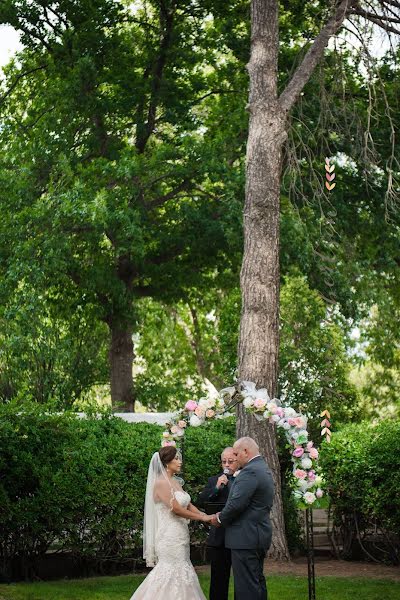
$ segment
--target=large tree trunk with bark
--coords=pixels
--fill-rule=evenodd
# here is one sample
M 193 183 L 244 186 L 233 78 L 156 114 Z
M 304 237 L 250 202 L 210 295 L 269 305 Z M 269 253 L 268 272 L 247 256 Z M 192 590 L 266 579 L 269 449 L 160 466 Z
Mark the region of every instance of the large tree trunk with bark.
M 130 327 L 114 324 L 110 324 L 110 342 L 109 357 L 112 405 L 116 410 L 124 412 L 134 412 L 134 403 L 133 372 L 132 374 L 134 356 L 133 351 L 132 331 Z
M 272 398 L 276 395 L 277 389 L 279 342 L 279 209 L 282 151 L 286 133 L 285 115 L 278 104 L 277 88 L 278 17 L 277 3 L 273 0 L 252 0 L 252 13 L 251 57 L 248 67 L 250 79 L 249 111 L 250 115 L 246 170 L 246 195 L 244 213 L 244 254 L 241 272 L 242 307 L 239 344 L 239 380 L 254 381 L 258 387 L 265 387 Z M 257 441 L 273 473 L 276 490 L 273 510 L 271 516 L 274 532 L 270 555 L 276 559 L 289 559 L 283 516 L 280 469 L 276 445 L 276 431 L 272 425 L 260 423 L 252 416 L 245 413 L 242 406 L 238 410 L 237 436 L 249 435 Z

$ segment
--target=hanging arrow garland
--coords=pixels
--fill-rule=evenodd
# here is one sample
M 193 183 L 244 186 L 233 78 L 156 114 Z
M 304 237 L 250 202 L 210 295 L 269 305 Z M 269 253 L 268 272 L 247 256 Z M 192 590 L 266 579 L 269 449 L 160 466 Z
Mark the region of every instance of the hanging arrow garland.
M 330 161 L 328 157 L 325 160 L 326 181 L 325 185 L 328 191 L 330 191 L 334 189 L 336 185 L 336 182 L 334 182 L 335 176 L 336 176 L 334 171 L 335 167 L 334 163 L 331 166 Z
M 330 443 L 331 435 L 331 431 L 330 414 L 328 410 L 324 410 L 324 411 L 320 413 L 320 416 L 324 418 L 321 422 L 321 436 L 325 436 L 328 443 Z

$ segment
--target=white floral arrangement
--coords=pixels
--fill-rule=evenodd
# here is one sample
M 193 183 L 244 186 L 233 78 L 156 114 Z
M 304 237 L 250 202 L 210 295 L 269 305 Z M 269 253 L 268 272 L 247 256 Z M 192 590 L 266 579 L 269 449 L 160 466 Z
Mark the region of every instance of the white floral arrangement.
M 204 424 L 208 420 L 212 420 L 226 413 L 226 406 L 223 400 L 220 398 L 215 399 L 204 397 L 197 401 L 191 399 L 186 403 L 184 409 L 175 414 L 171 422 L 167 423 L 168 429 L 163 434 L 162 446 L 175 446 L 177 439 L 183 437 L 187 426 L 192 426 L 197 427 Z
M 297 486 L 294 494 L 297 504 L 301 507 L 309 507 L 318 505 L 318 500 L 323 497 L 322 478 L 319 474 L 318 461 L 319 454 L 309 436 L 307 429 L 307 417 L 297 412 L 293 408 L 282 406 L 280 400 L 276 398 L 271 399 L 265 388 L 257 389 L 254 382 L 241 382 L 240 384 L 222 389 L 218 398 L 202 398 L 198 401 L 190 400 L 186 403 L 184 409 L 175 414 L 173 420 L 167 424 L 168 429 L 163 432 L 162 446 L 176 446 L 176 441 L 184 436 L 187 426 L 199 427 L 207 421 L 222 417 L 241 401 L 246 411 L 252 414 L 260 421 L 267 421 L 284 430 L 290 448 L 293 465 L 293 475 Z

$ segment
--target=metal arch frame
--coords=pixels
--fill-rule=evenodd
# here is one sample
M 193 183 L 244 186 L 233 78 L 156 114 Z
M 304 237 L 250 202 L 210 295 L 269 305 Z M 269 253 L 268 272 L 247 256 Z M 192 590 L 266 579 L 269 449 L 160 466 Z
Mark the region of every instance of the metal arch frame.
M 307 552 L 308 574 L 308 600 L 316 600 L 315 581 L 315 557 L 314 550 L 313 527 L 313 512 L 312 508 L 307 508 L 305 512 L 306 514 L 306 532 Z

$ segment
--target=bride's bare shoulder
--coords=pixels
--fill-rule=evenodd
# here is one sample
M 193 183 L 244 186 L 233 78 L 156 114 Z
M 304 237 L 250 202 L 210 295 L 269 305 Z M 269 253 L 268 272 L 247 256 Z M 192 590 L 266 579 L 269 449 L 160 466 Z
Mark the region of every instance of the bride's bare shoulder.
M 160 489 L 169 488 L 170 486 L 169 482 L 168 481 L 165 477 L 161 476 L 157 478 L 154 485 L 155 487 Z
M 154 488 L 154 496 L 159 499 L 163 499 L 171 496 L 171 489 L 172 491 L 171 485 L 166 478 L 161 476 L 155 481 Z

